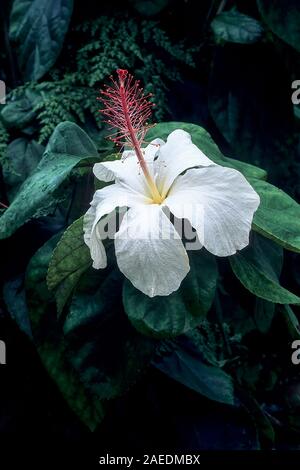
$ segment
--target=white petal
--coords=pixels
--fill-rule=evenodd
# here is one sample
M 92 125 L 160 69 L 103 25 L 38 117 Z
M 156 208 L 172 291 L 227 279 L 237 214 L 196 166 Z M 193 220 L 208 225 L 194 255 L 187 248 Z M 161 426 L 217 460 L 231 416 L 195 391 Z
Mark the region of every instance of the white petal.
M 180 238 L 174 227 L 163 212 L 161 206 L 153 204 L 148 206 L 137 206 L 130 209 L 125 215 L 121 224 L 120 230 L 116 233 L 115 240 L 115 247 L 118 266 L 123 273 L 132 283 L 135 287 L 150 297 L 168 295 L 177 290 L 190 269 L 188 257 L 186 251 Z
M 145 161 L 150 163 L 153 162 L 159 151 L 161 146 L 165 144 L 165 143 L 162 139 L 158 138 L 155 139 L 150 142 L 147 147 L 141 149 L 142 150 Z M 131 157 L 137 158 L 134 150 L 127 150 L 122 153 L 122 159 L 125 160 Z
M 138 160 L 134 151 L 130 150 L 128 151 L 124 151 L 120 160 L 96 163 L 93 168 L 93 172 L 98 179 L 105 182 L 109 182 L 115 180 L 119 180 L 131 188 L 143 194 L 150 194 L 144 175 L 140 168 Z M 160 139 L 154 139 L 147 147 L 142 149 L 145 160 L 148 162 L 150 174 L 153 172 L 153 161 L 164 141 Z
M 109 161 L 96 163 L 93 168 L 94 175 L 101 181 L 108 182 L 114 181 L 119 175 L 121 175 L 124 169 L 124 162 L 120 160 L 116 160 L 114 161 Z
M 95 192 L 90 208 L 85 215 L 83 224 L 84 230 L 84 240 L 90 249 L 93 262 L 93 267 L 96 269 L 105 268 L 107 264 L 106 253 L 101 238 L 101 234 L 97 225 L 102 217 L 112 212 L 117 207 L 131 207 L 136 204 L 147 204 L 152 201 L 136 193 L 129 190 L 120 183 L 116 183 Z
M 120 181 L 125 185 L 141 194 L 148 194 L 150 195 L 144 175 L 140 168 L 137 158 L 129 151 L 125 159 L 108 162 L 96 163 L 93 168 L 93 171 L 95 175 L 99 180 L 107 182 L 115 180 Z
M 165 197 L 170 187 L 178 175 L 190 168 L 198 166 L 205 166 L 216 165 L 192 142 L 190 134 L 180 129 L 177 129 L 170 134 L 165 145 L 161 146 L 157 162 L 159 166 L 159 174 L 156 181 L 159 189 L 163 197 Z
M 153 162 L 154 159 L 158 154 L 160 150 L 160 149 L 165 143 L 162 139 L 158 138 L 157 138 L 153 140 L 152 140 L 150 144 L 144 149 L 143 150 L 145 160 L 149 163 Z
M 218 256 L 227 256 L 232 255 L 249 244 L 249 237 L 253 216 L 260 203 L 260 198 L 241 173 L 236 170 L 222 167 L 217 165 L 212 167 L 188 170 L 184 175 L 178 177 L 171 189 L 165 203 L 176 217 L 187 217 L 196 230 L 200 241 L 208 251 Z
M 95 219 L 96 209 L 96 205 L 94 204 L 95 198 L 94 198 L 91 206 L 84 216 L 83 223 L 84 236 L 84 240 L 87 245 L 90 249 L 91 255 L 93 262 L 93 267 L 97 269 L 105 268 L 107 264 L 107 259 L 105 249 L 101 239 L 98 238 L 95 230 L 93 230 L 93 227 Z

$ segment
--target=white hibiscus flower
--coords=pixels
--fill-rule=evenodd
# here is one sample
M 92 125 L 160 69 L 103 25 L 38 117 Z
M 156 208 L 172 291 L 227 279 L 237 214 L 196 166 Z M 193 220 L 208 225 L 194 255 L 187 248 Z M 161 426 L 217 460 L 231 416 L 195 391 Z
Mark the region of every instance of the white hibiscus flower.
M 179 219 L 187 219 L 196 231 L 200 244 L 213 254 L 222 257 L 232 255 L 248 245 L 253 216 L 259 205 L 260 200 L 258 195 L 240 172 L 217 165 L 213 162 L 192 142 L 191 137 L 187 132 L 177 129 L 169 135 L 166 144 L 158 138 L 142 150 L 143 159 L 133 151 L 124 152 L 122 160 L 94 164 L 93 170 L 96 177 L 101 181 L 114 183 L 96 191 L 90 208 L 84 217 L 84 240 L 90 249 L 94 268 L 105 268 L 107 264 L 106 254 L 98 226 L 101 219 L 120 207 L 128 207 L 114 241 L 117 262 L 120 270 L 132 283 L 138 289 L 150 297 L 168 295 L 177 290 L 190 269 L 188 256 L 180 236 L 167 215 L 168 211 Z

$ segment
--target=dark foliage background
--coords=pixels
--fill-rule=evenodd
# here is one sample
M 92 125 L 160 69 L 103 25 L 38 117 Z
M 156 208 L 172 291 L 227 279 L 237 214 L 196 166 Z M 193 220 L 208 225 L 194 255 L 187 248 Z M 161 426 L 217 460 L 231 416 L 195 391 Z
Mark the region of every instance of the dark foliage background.
M 27 175 L 20 175 L 20 182 L 6 177 L 11 169 L 7 153 L 10 148 L 15 155 L 27 148 L 31 158 L 46 143 L 56 124 L 67 119 L 77 122 L 101 145 L 104 130 L 98 114 L 97 89 L 117 67 L 129 68 L 144 84 L 147 91 L 154 91 L 157 106 L 155 119 L 193 122 L 208 130 L 225 155 L 257 165 L 268 171 L 269 180 L 300 202 L 299 156 L 300 150 L 300 111 L 291 101 L 293 80 L 300 79 L 300 7 L 296 1 L 232 0 L 180 0 L 74 1 L 74 9 L 62 48 L 49 69 L 40 76 L 38 69 L 34 76 L 25 47 L 21 60 L 13 41 L 7 36 L 12 2 L 2 0 L 0 31 L 0 76 L 14 100 L 2 115 L 0 142 L 2 169 L 0 191 L 0 201 L 8 205 L 15 189 Z M 169 377 L 152 364 L 126 395 L 112 401 L 103 422 L 93 433 L 93 439 L 105 448 L 127 447 L 142 451 L 146 449 L 254 449 L 259 448 L 300 449 L 300 378 L 298 370 L 290 361 L 292 340 L 299 338 L 296 308 L 288 314 L 279 310 L 259 327 L 246 315 L 250 300 L 247 291 L 231 276 L 226 287 L 238 297 L 240 305 L 238 314 L 225 294 L 222 299 L 223 320 L 213 334 L 207 324 L 206 334 L 214 351 L 226 351 L 229 336 L 231 356 L 226 370 L 236 375 L 239 385 L 244 391 L 237 396 L 242 406 L 232 407 L 210 400 Z M 10 316 L 1 297 L 0 336 L 7 344 L 7 366 L 0 367 L 0 433 L 54 433 L 71 442 L 91 436 L 90 432 L 68 406 L 44 368 L 35 347 Z M 42 218 L 26 224 L 1 243 L 0 282 L 4 284 L 22 273 L 35 251 L 55 233 L 63 229 L 75 218 L 74 209 L 63 204 L 54 216 Z M 285 253 L 282 284 L 300 296 L 299 255 Z M 89 206 L 90 194 L 83 194 L 83 207 Z M 228 18 L 221 15 L 233 9 L 234 13 Z M 249 15 L 248 20 L 235 12 Z M 35 149 L 28 147 L 33 138 Z

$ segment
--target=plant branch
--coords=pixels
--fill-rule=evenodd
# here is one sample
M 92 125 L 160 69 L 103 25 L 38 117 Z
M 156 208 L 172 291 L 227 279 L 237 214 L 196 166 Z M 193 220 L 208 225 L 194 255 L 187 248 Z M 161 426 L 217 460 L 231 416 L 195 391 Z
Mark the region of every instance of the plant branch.
M 226 5 L 227 1 L 228 0 L 222 0 L 217 11 L 216 15 L 219 15 L 224 9 Z

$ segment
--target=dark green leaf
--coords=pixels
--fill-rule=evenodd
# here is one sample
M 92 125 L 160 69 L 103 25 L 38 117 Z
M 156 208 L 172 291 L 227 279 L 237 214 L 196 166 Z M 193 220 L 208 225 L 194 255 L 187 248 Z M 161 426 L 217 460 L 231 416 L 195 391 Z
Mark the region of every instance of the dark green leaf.
M 23 276 L 19 276 L 5 283 L 3 287 L 3 297 L 7 308 L 11 316 L 17 324 L 22 332 L 23 331 L 29 338 L 32 338 L 31 326 L 30 323 L 27 306 L 24 285 L 24 281 Z
M 193 142 L 203 151 L 206 156 L 219 165 L 231 168 L 234 168 L 241 172 L 247 177 L 257 178 L 262 179 L 266 179 L 266 172 L 259 168 L 249 164 L 232 159 L 223 155 L 207 131 L 203 128 L 194 124 L 192 124 L 181 122 L 167 122 L 158 124 L 147 132 L 147 140 L 150 141 L 158 137 L 164 140 L 166 140 L 169 134 L 176 129 L 182 129 L 191 134 Z
M 168 352 L 163 354 L 155 359 L 153 363 L 157 368 L 170 377 L 191 389 L 212 400 L 230 405 L 234 405 L 234 390 L 232 378 L 219 368 L 206 365 L 203 361 L 201 355 L 197 350 L 184 348 L 181 344 L 177 344 Z
M 56 235 L 39 249 L 30 261 L 27 271 L 26 282 L 26 293 L 33 333 L 34 340 L 42 360 L 49 374 L 55 381 L 64 397 L 70 406 L 90 429 L 94 430 L 104 417 L 104 409 L 99 399 L 96 399 L 86 390 L 78 376 L 67 360 L 66 346 L 63 337 L 61 325 L 58 323 L 54 305 L 51 303 L 52 297 L 47 288 L 46 277 L 49 262 L 53 251 L 59 239 L 59 235 Z
M 260 196 L 261 201 L 259 207 L 254 216 L 253 225 L 254 230 L 271 239 L 285 248 L 300 253 L 300 205 L 284 192 L 276 187 L 266 182 L 253 180 L 251 183 Z
M 280 307 L 281 312 L 286 323 L 289 334 L 293 340 L 299 340 L 300 338 L 300 326 L 299 321 L 297 317 L 290 306 L 288 305 L 284 305 Z
M 245 48 L 241 45 L 228 43 L 223 47 L 217 48 L 211 70 L 211 74 L 209 82 L 209 111 L 218 128 L 230 146 L 230 152 L 239 160 L 263 167 L 273 177 L 279 173 L 282 180 L 287 173 L 287 163 L 292 160 L 293 150 L 289 142 L 294 119 L 291 104 L 291 85 L 284 68 L 278 68 L 278 56 L 264 44 L 259 46 L 255 44 Z M 280 88 L 281 94 L 276 93 Z M 274 101 L 274 94 L 278 97 Z
M 145 334 L 155 337 L 171 337 L 179 335 L 193 328 L 200 323 L 210 308 L 214 297 L 218 273 L 215 258 L 203 249 L 189 253 L 191 269 L 188 275 L 183 281 L 179 290 L 166 297 L 157 297 L 151 298 L 145 295 L 133 287 L 131 283 L 125 281 L 123 295 L 123 299 L 125 310 L 130 320 L 137 330 Z
M 10 22 L 10 39 L 17 44 L 17 53 L 19 64 L 24 76 L 25 80 L 37 80 L 43 76 L 54 64 L 61 50 L 66 32 L 67 32 L 73 8 L 73 0 L 14 0 L 11 13 Z
M 299 26 L 300 22 L 300 8 L 298 0 L 274 0 L 271 2 L 267 0 L 257 0 L 259 10 L 263 18 L 272 31 L 285 42 L 292 46 L 298 51 L 300 52 L 300 30 Z
M 274 303 L 287 304 L 296 304 L 300 303 L 300 298 L 290 292 L 279 284 L 278 275 L 278 268 L 282 262 L 282 250 L 275 244 L 262 237 L 254 237 L 249 246 L 234 256 L 229 257 L 230 263 L 234 273 L 244 286 L 253 294 L 261 298 Z
M 170 0 L 130 0 L 130 2 L 139 13 L 145 16 L 152 16 L 157 14 L 163 9 L 167 6 Z
M 92 269 L 84 275 L 74 294 L 70 308 L 64 324 L 64 332 L 68 347 L 68 356 L 71 363 L 80 375 L 82 381 L 92 394 L 101 399 L 110 399 L 123 394 L 136 382 L 143 371 L 149 364 L 156 347 L 156 342 L 138 333 L 131 325 L 123 311 L 122 300 L 122 289 L 123 279 L 117 267 L 109 265 L 107 269 L 97 271 Z
M 227 320 L 232 330 L 238 337 L 242 337 L 253 331 L 258 331 L 264 334 L 270 330 L 275 313 L 276 305 L 261 298 L 255 297 L 251 303 L 247 303 L 242 306 L 238 304 L 236 299 L 232 299 L 233 304 L 228 313 L 229 317 Z
M 0 219 L 0 239 L 8 237 L 16 230 L 30 219 L 48 214 L 53 206 L 53 200 L 52 196 L 55 191 L 68 176 L 73 168 L 82 160 L 97 156 L 97 151 L 93 143 L 82 129 L 74 123 L 66 122 L 58 125 L 51 137 L 43 157 L 34 173 L 24 182 L 12 203 Z
M 263 29 L 260 23 L 251 17 L 234 10 L 223 12 L 215 17 L 211 24 L 212 29 L 217 39 L 235 43 L 246 44 L 250 44 L 258 41 L 262 35 Z
M 17 97 L 13 98 L 8 97 L 8 101 L 6 105 L 2 107 L 1 112 L 1 118 L 7 128 L 15 128 L 22 129 L 30 124 L 32 120 L 36 117 L 36 113 L 34 110 L 34 108 L 37 104 L 41 98 L 40 92 L 35 90 L 25 89 L 25 92 L 19 93 Z
M 45 148 L 34 140 L 29 140 L 25 138 L 19 138 L 12 141 L 8 146 L 6 150 L 5 155 L 1 162 L 3 174 L 10 200 L 12 200 L 21 185 L 25 180 L 25 179 L 31 175 L 37 166 L 41 158 Z
M 255 306 L 253 318 L 255 326 L 261 333 L 267 333 L 271 326 L 274 317 L 275 311 L 275 305 L 260 298 L 256 298 Z
M 263 447 L 267 442 L 268 446 L 273 445 L 275 438 L 275 432 L 273 428 L 272 424 L 269 419 L 264 412 L 259 404 L 251 394 L 244 390 L 240 389 L 238 392 L 238 396 L 251 417 L 254 421 L 256 425 L 259 437 L 260 442 Z
M 110 269 L 108 268 L 100 271 L 90 270 L 81 280 L 81 282 L 73 296 L 69 311 L 64 322 L 64 330 L 65 334 L 71 333 L 78 328 L 89 323 L 99 316 L 105 316 L 110 310 L 115 308 L 119 304 L 121 295 L 121 276 L 118 269 Z
M 83 216 L 72 224 L 65 232 L 56 247 L 51 258 L 47 275 L 47 283 L 50 291 L 54 291 L 57 304 L 58 314 L 62 312 L 64 306 L 81 276 L 88 268 L 91 264 L 91 259 L 90 252 L 84 241 L 83 234 Z
M 293 106 L 294 115 L 297 120 L 300 120 L 300 107 L 296 105 Z

